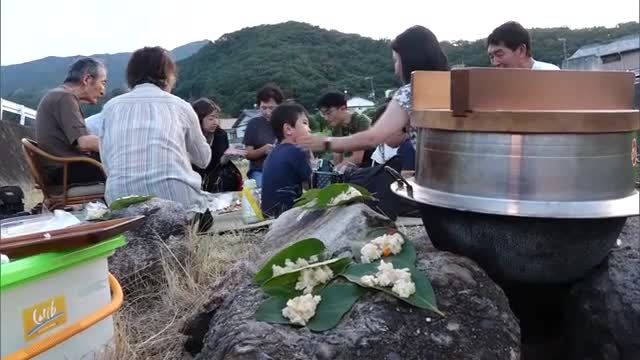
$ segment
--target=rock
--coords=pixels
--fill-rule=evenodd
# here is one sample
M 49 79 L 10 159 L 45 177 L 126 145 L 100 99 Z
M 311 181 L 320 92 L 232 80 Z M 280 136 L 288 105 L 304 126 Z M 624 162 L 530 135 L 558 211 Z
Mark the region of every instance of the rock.
M 187 253 L 190 233 L 190 218 L 182 205 L 172 201 L 156 198 L 148 201 L 130 206 L 124 209 L 114 212 L 114 217 L 119 218 L 140 215 L 145 215 L 145 221 L 136 229 L 125 233 L 127 240 L 127 245 L 119 249 L 109 259 L 109 269 L 125 288 L 133 281 L 140 278 L 149 279 L 155 279 L 162 271 L 162 256 L 183 262 Z
M 432 282 L 439 307 L 447 316 L 442 317 L 435 313 L 410 306 L 388 295 L 375 291 L 368 291 L 344 317 L 337 327 L 321 333 L 314 333 L 304 328 L 260 322 L 253 319 L 253 314 L 266 297 L 258 287 L 250 281 L 260 263 L 246 262 L 236 266 L 210 290 L 211 300 L 182 331 L 192 338 L 187 342 L 188 350 L 198 354 L 197 359 L 515 359 L 520 359 L 520 329 L 503 292 L 474 261 L 446 252 L 424 251 L 433 247 L 423 238 L 416 242 L 418 253 L 417 268 L 427 273 Z M 371 213 L 358 206 L 350 206 L 322 219 L 306 220 L 311 230 L 304 232 L 301 225 L 288 225 L 286 221 L 274 227 L 265 240 L 265 244 L 277 241 L 275 252 L 290 242 L 313 235 L 324 240 L 330 249 L 339 249 L 351 246 L 366 227 Z M 335 228 L 318 233 L 324 226 L 335 226 L 349 216 L 342 225 L 343 231 Z M 289 233 L 304 234 L 300 237 L 277 238 Z M 373 216 L 374 223 L 383 219 Z M 202 326 L 209 317 L 208 327 Z
M 636 249 L 640 248 L 640 217 L 637 216 L 627 218 L 626 222 L 618 239 L 617 245 L 620 246 L 628 245 Z
M 372 210 L 364 204 L 352 204 L 354 205 L 332 208 L 322 211 L 309 212 L 297 221 L 303 210 L 299 208 L 294 208 L 282 214 L 273 224 L 263 240 L 265 252 L 258 262 L 263 262 L 294 240 L 300 240 L 308 238 L 317 238 L 324 242 L 329 252 L 334 252 L 349 249 L 355 242 L 361 241 L 368 231 L 377 227 L 395 227 L 394 222 Z
M 566 309 L 566 333 L 568 349 L 570 359 L 640 359 L 640 250 L 630 245 L 615 247 L 605 262 L 598 267 L 587 277 L 573 286 L 569 294 Z M 640 235 L 637 231 L 634 239 Z

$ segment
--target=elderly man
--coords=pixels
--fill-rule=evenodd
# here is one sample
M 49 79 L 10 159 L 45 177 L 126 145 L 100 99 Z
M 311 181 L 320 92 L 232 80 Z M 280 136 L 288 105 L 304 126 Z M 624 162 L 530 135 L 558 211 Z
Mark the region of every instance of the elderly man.
M 36 139 L 40 148 L 53 155 L 61 157 L 90 156 L 97 158 L 99 146 L 99 138 L 88 133 L 79 103 L 97 104 L 99 98 L 104 96 L 107 79 L 107 70 L 103 63 L 91 58 L 81 58 L 72 64 L 62 85 L 49 91 L 41 100 L 37 108 L 36 123 Z M 68 167 L 68 184 L 97 182 L 105 181 L 103 174 L 92 165 L 80 163 L 74 163 Z M 62 164 L 48 162 L 43 164 L 46 171 L 46 182 L 50 185 L 61 185 L 63 180 L 63 173 Z
M 487 51 L 492 65 L 496 67 L 505 68 L 523 68 L 535 70 L 560 70 L 556 65 L 535 60 L 532 56 L 531 42 L 528 31 L 520 24 L 514 21 L 509 21 L 494 29 L 487 39 Z

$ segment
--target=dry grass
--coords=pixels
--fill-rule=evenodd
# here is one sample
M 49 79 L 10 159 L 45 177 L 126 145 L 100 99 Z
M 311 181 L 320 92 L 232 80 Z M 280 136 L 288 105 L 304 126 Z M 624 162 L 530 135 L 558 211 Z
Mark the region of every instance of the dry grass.
M 179 331 L 186 320 L 192 317 L 208 299 L 207 289 L 231 266 L 237 261 L 249 258 L 257 252 L 256 243 L 257 233 L 237 233 L 222 235 L 191 235 L 190 255 L 186 263 L 177 263 L 172 253 L 165 253 L 162 262 L 166 280 L 161 286 L 149 286 L 143 281 L 137 284 L 135 289 L 125 289 L 125 304 L 115 316 L 115 347 L 104 357 L 110 360 L 159 359 L 174 359 L 191 358 L 183 349 L 185 338 Z

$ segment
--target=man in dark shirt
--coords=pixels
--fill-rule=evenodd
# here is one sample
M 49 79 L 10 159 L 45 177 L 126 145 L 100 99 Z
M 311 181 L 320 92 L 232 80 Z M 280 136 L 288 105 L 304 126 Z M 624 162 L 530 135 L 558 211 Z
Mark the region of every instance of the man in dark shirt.
M 97 60 L 90 58 L 82 58 L 71 65 L 63 85 L 49 91 L 41 100 L 37 108 L 36 121 L 36 140 L 40 148 L 55 156 L 62 157 L 91 156 L 96 158 L 99 150 L 99 140 L 97 136 L 89 134 L 80 107 L 80 103 L 96 104 L 99 98 L 104 96 L 107 79 L 106 67 Z M 73 184 L 104 181 L 104 177 L 101 171 L 94 166 L 86 163 L 71 163 L 68 169 L 68 183 Z M 44 162 L 46 181 L 48 185 L 60 185 L 63 181 L 63 164 L 51 162 Z
M 277 217 L 283 212 L 293 207 L 294 200 L 302 195 L 303 187 L 307 187 L 312 172 L 309 162 L 308 153 L 296 144 L 298 139 L 309 134 L 309 123 L 307 114 L 304 108 L 297 104 L 284 104 L 279 106 L 274 110 L 271 122 L 275 134 L 279 143 L 268 156 L 264 164 L 264 174 L 261 198 L 261 209 L 264 214 L 271 217 Z
M 245 133 L 243 143 L 246 147 L 246 158 L 251 161 L 247 177 L 255 180 L 258 187 L 262 187 L 263 164 L 266 157 L 275 146 L 276 140 L 270 121 L 272 112 L 277 105 L 283 102 L 283 95 L 280 89 L 274 85 L 266 85 L 257 93 L 257 103 L 261 112 L 261 116 L 251 119 L 248 124 Z

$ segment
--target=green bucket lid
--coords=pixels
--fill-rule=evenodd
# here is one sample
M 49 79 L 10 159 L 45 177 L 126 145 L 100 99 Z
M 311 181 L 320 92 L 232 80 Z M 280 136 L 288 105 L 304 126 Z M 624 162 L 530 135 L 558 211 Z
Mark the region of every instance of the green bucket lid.
M 0 291 L 4 291 L 9 288 L 15 286 L 28 282 L 57 271 L 63 270 L 89 260 L 100 257 L 106 257 L 112 255 L 117 248 L 126 244 L 126 239 L 122 234 L 111 239 L 97 243 L 93 245 L 77 249 L 59 252 L 54 252 L 44 253 L 23 258 L 0 266 Z

